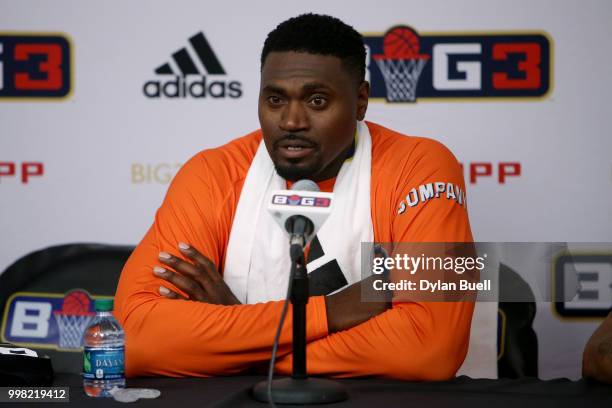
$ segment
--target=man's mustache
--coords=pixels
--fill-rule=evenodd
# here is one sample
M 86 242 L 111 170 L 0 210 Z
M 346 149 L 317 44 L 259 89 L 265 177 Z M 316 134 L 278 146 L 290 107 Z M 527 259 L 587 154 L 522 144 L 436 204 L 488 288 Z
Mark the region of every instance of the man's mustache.
M 279 148 L 281 144 L 285 143 L 290 142 L 300 141 L 301 142 L 309 147 L 316 147 L 317 145 L 318 144 L 309 139 L 303 136 L 296 134 L 294 134 L 290 133 L 283 136 L 274 143 L 274 147 L 275 149 Z

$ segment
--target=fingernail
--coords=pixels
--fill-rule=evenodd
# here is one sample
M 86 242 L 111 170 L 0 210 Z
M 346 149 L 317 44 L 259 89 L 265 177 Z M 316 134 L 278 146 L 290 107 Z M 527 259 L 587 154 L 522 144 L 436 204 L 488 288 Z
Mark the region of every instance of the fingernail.
M 159 258 L 166 259 L 170 259 L 171 257 L 171 255 L 165 252 L 160 252 L 159 254 Z
M 181 250 L 187 250 L 191 247 L 187 244 L 182 242 L 180 242 L 179 241 L 178 246 Z
M 156 265 L 153 269 L 153 272 L 157 275 L 162 275 L 167 271 L 164 268 L 157 266 Z
M 164 295 L 168 295 L 170 293 L 169 289 L 166 288 L 162 286 L 160 286 L 159 290 L 160 294 Z

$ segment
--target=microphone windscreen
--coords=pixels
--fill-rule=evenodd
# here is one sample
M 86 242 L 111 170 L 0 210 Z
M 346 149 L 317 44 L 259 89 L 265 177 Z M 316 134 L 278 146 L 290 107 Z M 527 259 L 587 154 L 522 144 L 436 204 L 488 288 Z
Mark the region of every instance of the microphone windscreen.
M 316 192 L 320 191 L 319 187 L 316 183 L 311 180 L 305 179 L 303 179 L 296 182 L 292 185 L 291 190 L 300 191 L 316 191 Z

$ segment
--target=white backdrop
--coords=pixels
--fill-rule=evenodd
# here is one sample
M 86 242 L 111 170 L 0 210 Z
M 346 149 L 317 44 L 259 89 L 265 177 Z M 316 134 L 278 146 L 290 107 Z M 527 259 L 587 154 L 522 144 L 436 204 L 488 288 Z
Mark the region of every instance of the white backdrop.
M 610 47 L 612 3 L 604 0 L 440 1 L 381 0 L 358 5 L 349 1 L 311 1 L 306 5 L 286 1 L 248 2 L 227 1 L 213 4 L 194 0 L 172 3 L 160 1 L 135 2 L 21 1 L 0 0 L 0 32 L 5 33 L 62 33 L 71 40 L 74 73 L 71 95 L 64 99 L 28 100 L 0 99 L 0 162 L 16 163 L 17 176 L 0 176 L 0 271 L 25 254 L 50 245 L 73 242 L 136 244 L 149 226 L 166 190 L 168 179 L 184 161 L 201 149 L 217 146 L 259 127 L 256 114 L 260 49 L 268 32 L 284 19 L 310 10 L 337 16 L 364 33 L 382 33 L 395 24 L 408 24 L 420 33 L 505 32 L 545 32 L 551 40 L 552 88 L 545 98 L 427 100 L 397 104 L 372 101 L 366 118 L 408 134 L 432 137 L 445 143 L 468 168 L 470 163 L 521 162 L 522 174 L 499 184 L 496 173 L 467 185 L 469 209 L 474 236 L 479 241 L 612 241 L 612 141 L 606 124 L 612 113 L 608 99 L 612 92 Z M 153 70 L 172 60 L 171 54 L 187 45 L 189 37 L 203 31 L 227 74 L 207 79 L 241 82 L 241 98 L 146 98 L 141 90 L 146 81 L 169 79 Z M 581 350 L 600 319 L 564 319 L 553 312 L 550 304 L 540 304 L 536 321 L 540 347 L 540 377 L 580 377 Z M 22 182 L 19 171 L 23 162 L 43 162 L 44 174 Z M 153 175 L 143 180 L 141 169 L 149 168 Z

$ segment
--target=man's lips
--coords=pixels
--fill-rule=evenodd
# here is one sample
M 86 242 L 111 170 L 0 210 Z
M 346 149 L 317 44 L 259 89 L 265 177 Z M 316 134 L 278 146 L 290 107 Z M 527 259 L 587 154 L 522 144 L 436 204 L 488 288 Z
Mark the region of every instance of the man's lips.
M 278 146 L 277 151 L 281 157 L 288 159 L 297 159 L 305 157 L 309 155 L 314 151 L 314 147 L 309 147 L 297 145 L 288 145 L 284 146 Z
M 315 149 L 315 145 L 307 141 L 301 139 L 291 138 L 287 138 L 280 141 L 276 144 L 276 150 L 281 157 L 288 159 L 297 159 L 305 157 L 312 153 Z

